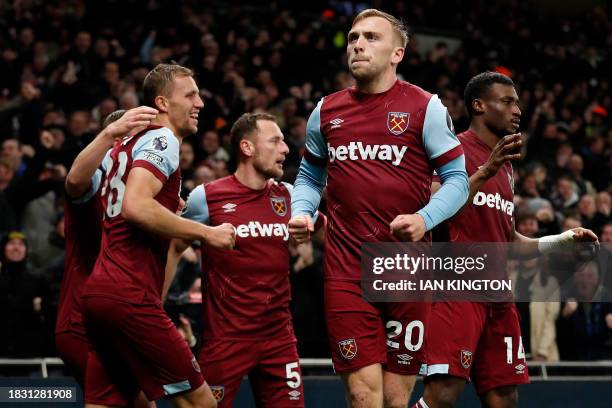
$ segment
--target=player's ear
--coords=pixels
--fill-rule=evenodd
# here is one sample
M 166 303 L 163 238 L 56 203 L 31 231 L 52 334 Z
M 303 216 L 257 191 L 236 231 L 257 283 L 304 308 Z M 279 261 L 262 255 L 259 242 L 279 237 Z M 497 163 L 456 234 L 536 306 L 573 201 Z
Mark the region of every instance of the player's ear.
M 474 112 L 480 114 L 484 113 L 484 104 L 482 100 L 478 99 L 474 99 L 473 101 L 472 99 L 472 107 Z
M 392 64 L 399 64 L 402 60 L 404 56 L 406 50 L 402 47 L 396 47 L 393 52 L 391 59 Z
M 249 157 L 253 156 L 254 150 L 254 148 L 253 143 L 248 140 L 244 139 L 243 138 L 240 142 L 240 149 L 243 154 L 248 157 Z
M 156 96 L 154 101 L 155 105 L 155 108 L 159 110 L 160 113 L 167 113 L 168 109 L 168 102 L 167 98 L 161 95 L 157 95 L 159 96 Z

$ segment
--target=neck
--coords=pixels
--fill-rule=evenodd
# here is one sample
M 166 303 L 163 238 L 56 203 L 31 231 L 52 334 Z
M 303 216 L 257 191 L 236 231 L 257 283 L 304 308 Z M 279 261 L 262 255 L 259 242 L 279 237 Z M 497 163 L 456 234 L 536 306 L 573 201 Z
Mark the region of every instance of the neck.
M 265 176 L 260 173 L 251 165 L 242 162 L 239 163 L 236 171 L 234 175 L 238 180 L 242 184 L 252 189 L 257 190 L 261 190 L 266 187 L 267 179 Z
M 499 137 L 489 130 L 489 128 L 485 126 L 482 122 L 473 120 L 472 121 L 468 130 L 477 135 L 477 137 L 490 147 L 492 150 L 499 140 Z
M 385 92 L 389 90 L 395 83 L 397 79 L 395 71 L 389 71 L 377 77 L 370 79 L 366 81 L 361 81 L 358 79 L 356 79 L 357 89 L 361 92 L 368 94 L 376 94 Z
M 170 122 L 168 116 L 164 114 L 158 114 L 155 119 L 151 120 L 151 125 L 156 125 L 164 127 L 169 128 L 175 136 L 179 141 L 180 142 L 182 142 L 183 137 L 177 130 Z

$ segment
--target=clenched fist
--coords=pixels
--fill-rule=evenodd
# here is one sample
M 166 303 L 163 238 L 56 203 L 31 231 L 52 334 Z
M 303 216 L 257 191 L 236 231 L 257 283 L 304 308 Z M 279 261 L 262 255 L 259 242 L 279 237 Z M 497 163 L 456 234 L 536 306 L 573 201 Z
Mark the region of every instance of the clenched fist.
M 390 223 L 390 232 L 400 240 L 406 242 L 415 242 L 420 241 L 426 232 L 426 228 L 424 220 L 422 216 L 418 214 L 403 214 L 398 216 Z
M 227 223 L 222 224 L 214 227 L 208 227 L 206 235 L 202 241 L 208 245 L 215 248 L 222 249 L 232 249 L 235 244 L 236 230 L 231 224 Z
M 310 216 L 306 215 L 302 215 L 291 218 L 288 224 L 289 232 L 290 234 L 297 244 L 300 244 L 306 242 L 310 239 L 310 235 L 314 230 L 314 224 Z

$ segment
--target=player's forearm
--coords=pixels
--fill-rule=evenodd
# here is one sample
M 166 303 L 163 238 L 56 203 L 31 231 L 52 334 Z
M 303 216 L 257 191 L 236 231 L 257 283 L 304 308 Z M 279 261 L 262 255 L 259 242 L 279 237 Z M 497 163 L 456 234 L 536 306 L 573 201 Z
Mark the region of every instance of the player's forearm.
M 548 254 L 561 252 L 570 248 L 574 243 L 574 238 L 575 233 L 571 230 L 569 230 L 557 235 L 552 235 L 534 239 L 533 238 L 529 238 L 515 231 L 514 232 L 514 243 L 512 246 L 512 250 L 511 255 L 516 258 L 525 259 L 535 258 L 543 254 Z
M 471 176 L 469 178 L 469 194 L 467 199 L 466 204 L 471 203 L 474 197 L 478 192 L 482 186 L 490 177 L 486 171 L 481 168 Z
M 312 218 L 314 217 L 320 202 L 321 196 L 326 180 L 326 172 L 325 168 L 316 166 L 303 159 L 301 163 L 299 171 L 295 181 L 291 204 L 292 212 L 292 216 L 304 215 L 308 215 Z
M 442 222 L 448 219 L 458 212 L 465 205 L 469 192 L 469 185 L 465 165 L 464 155 L 462 155 L 438 169 L 442 184 L 440 188 L 432 197 L 430 201 L 427 205 L 416 213 L 424 218 L 426 229 L 429 231 Z
M 124 199 L 122 210 L 122 216 L 128 221 L 147 231 L 170 238 L 177 238 L 190 241 L 206 239 L 205 238 L 210 227 L 185 219 L 168 210 L 153 198 L 142 198 L 136 202 L 132 202 Z
M 67 194 L 72 198 L 77 198 L 86 193 L 90 185 L 92 177 L 104 158 L 105 154 L 112 145 L 113 140 L 107 130 L 104 130 L 98 134 L 94 140 L 79 153 L 66 177 L 65 185 Z
M 529 238 L 519 233 L 515 229 L 513 243 L 511 246 L 511 255 L 513 258 L 524 259 L 530 259 L 538 257 L 540 253 L 538 249 L 538 239 Z

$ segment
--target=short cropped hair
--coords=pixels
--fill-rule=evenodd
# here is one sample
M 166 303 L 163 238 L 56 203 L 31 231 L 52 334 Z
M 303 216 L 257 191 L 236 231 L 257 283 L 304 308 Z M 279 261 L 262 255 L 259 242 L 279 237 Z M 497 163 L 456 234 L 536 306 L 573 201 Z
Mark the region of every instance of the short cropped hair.
M 271 121 L 275 123 L 277 122 L 275 116 L 267 113 L 245 113 L 236 120 L 232 127 L 230 132 L 231 136 L 231 148 L 233 157 L 238 161 L 240 158 L 240 142 L 247 136 L 258 130 L 257 121 L 262 120 Z
M 170 91 L 169 86 L 176 77 L 188 76 L 193 78 L 194 74 L 192 70 L 177 64 L 158 64 L 145 77 L 143 86 L 144 104 L 150 107 L 156 108 L 155 103 L 155 98 L 160 95 L 167 96 Z
M 386 20 L 391 24 L 394 31 L 400 41 L 402 48 L 404 48 L 408 45 L 409 37 L 408 30 L 403 22 L 392 15 L 382 11 L 375 9 L 367 9 L 362 11 L 353 19 L 352 26 L 353 26 L 358 22 L 366 18 L 373 17 L 380 17 Z
M 475 112 L 472 106 L 472 102 L 476 99 L 481 99 L 485 97 L 487 93 L 494 84 L 501 84 L 515 87 L 515 85 L 511 78 L 498 72 L 486 71 L 471 78 L 466 86 L 464 93 L 464 102 L 470 118 L 474 116 Z
M 103 130 L 105 128 L 112 123 L 120 119 L 126 112 L 126 110 L 121 109 L 113 112 L 108 115 L 105 119 L 102 125 Z

